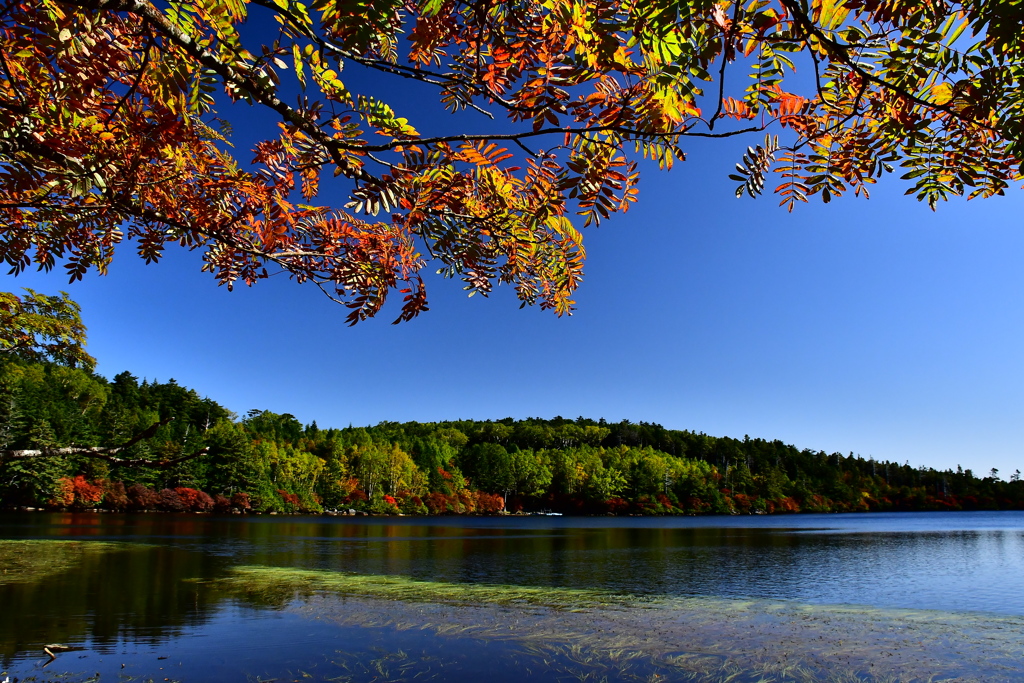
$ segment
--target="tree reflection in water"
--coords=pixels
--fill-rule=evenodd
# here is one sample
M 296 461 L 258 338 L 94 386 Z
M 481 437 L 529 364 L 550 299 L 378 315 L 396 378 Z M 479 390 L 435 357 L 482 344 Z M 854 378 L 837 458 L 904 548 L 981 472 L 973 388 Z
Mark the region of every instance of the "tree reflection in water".
M 114 679 L 151 676 L 195 683 L 244 676 L 298 680 L 446 680 L 487 677 L 489 682 L 533 680 L 739 680 L 910 680 L 929 677 L 1003 681 L 1024 674 L 1018 655 L 1023 621 L 1014 611 L 1004 615 L 897 609 L 885 604 L 887 585 L 872 592 L 873 574 L 891 564 L 923 572 L 925 563 L 948 572 L 962 563 L 979 578 L 971 588 L 983 596 L 986 578 L 1019 569 L 1022 533 L 1013 530 L 863 534 L 793 533 L 787 528 L 604 528 L 579 520 L 575 528 L 511 521 L 503 528 L 473 522 L 381 520 L 363 524 L 337 520 L 75 515 L 0 516 L 2 535 L 14 540 L 0 541 L 0 650 L 6 675 L 46 677 L 48 671 Z M 882 608 L 809 604 L 800 593 L 821 587 L 820 601 L 843 602 L 850 590 Z M 62 653 L 46 672 L 40 670 L 43 644 L 85 645 L 85 653 Z M 744 588 L 757 599 L 739 599 Z

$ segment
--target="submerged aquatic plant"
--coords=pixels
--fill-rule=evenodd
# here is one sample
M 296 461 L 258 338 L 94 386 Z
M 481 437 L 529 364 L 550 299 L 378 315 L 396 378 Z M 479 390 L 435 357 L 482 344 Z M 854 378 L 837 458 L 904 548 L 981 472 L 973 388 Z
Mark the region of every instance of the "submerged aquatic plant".
M 452 680 L 461 673 L 497 667 L 504 674 L 492 682 L 528 678 L 539 683 L 578 681 L 668 681 L 722 683 L 924 683 L 1008 680 L 1021 672 L 1020 648 L 1024 619 L 1013 617 L 701 597 L 640 597 L 596 589 L 457 583 L 418 580 L 405 576 L 369 575 L 289 567 L 239 566 L 218 579 L 203 582 L 214 600 L 232 599 L 289 610 L 304 617 L 371 632 L 379 648 L 355 647 L 303 665 L 277 680 L 330 681 L 340 683 Z M 95 554 L 144 547 L 136 544 L 89 541 L 0 541 L 1 584 L 68 570 Z
M 480 650 L 473 644 L 504 643 L 502 666 L 515 671 L 531 671 L 534 679 L 557 681 L 706 681 L 710 683 L 893 683 L 994 680 L 996 672 L 1019 671 L 1019 641 L 1024 625 L 1020 618 L 717 598 L 645 598 L 597 590 L 421 581 L 401 576 L 362 575 L 322 570 L 247 566 L 235 568 L 222 585 L 247 601 L 285 605 L 312 619 L 329 620 L 343 626 L 380 629 L 385 642 L 389 633 L 420 632 L 426 646 L 422 655 L 433 657 L 444 642 L 460 642 L 459 651 Z M 422 659 L 411 652 L 377 654 L 341 652 L 334 663 L 343 669 L 337 681 L 444 680 L 451 671 L 444 661 Z
M 240 566 L 232 569 L 228 577 L 220 580 L 225 585 L 242 591 L 246 597 L 257 602 L 283 603 L 297 595 L 307 595 L 319 592 L 398 601 L 463 605 L 511 605 L 544 607 L 564 610 L 577 610 L 595 607 L 636 606 L 643 598 L 597 589 L 487 584 L 470 584 L 420 580 L 398 575 L 373 575 L 270 566 Z
M 740 662 L 730 658 L 702 656 L 658 656 L 637 650 L 609 650 L 585 644 L 532 643 L 523 648 L 503 653 L 501 669 L 507 675 L 493 674 L 497 680 L 512 680 L 517 676 L 541 683 L 591 682 L 658 683 L 669 681 L 684 683 L 930 683 L 939 680 L 932 676 L 874 674 L 840 666 L 819 667 Z M 313 679 L 335 683 L 397 683 L 401 681 L 445 681 L 475 674 L 474 668 L 459 651 L 479 651 L 486 643 L 470 641 L 459 647 L 448 648 L 439 656 L 435 649 L 426 648 L 419 652 L 402 650 L 389 651 L 382 648 L 356 652 L 339 651 L 329 662 L 338 670 Z M 967 683 L 971 678 L 957 678 L 957 683 Z M 476 661 L 476 668 L 486 665 Z

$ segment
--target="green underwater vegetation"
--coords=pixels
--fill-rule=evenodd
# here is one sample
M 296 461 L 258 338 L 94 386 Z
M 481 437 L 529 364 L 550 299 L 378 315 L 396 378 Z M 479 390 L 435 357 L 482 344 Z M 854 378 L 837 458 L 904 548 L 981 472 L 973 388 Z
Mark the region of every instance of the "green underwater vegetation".
M 244 602 L 277 605 L 311 619 L 396 633 L 416 632 L 435 640 L 460 642 L 457 651 L 472 651 L 496 642 L 504 643 L 503 665 L 562 681 L 683 681 L 789 683 L 874 681 L 895 683 L 1011 680 L 1020 673 L 1024 619 L 977 614 L 702 597 L 640 597 L 603 591 L 554 587 L 467 584 L 417 580 L 405 577 L 277 567 L 237 566 L 220 584 Z M 330 681 L 444 680 L 453 665 L 428 648 L 417 655 L 407 649 L 369 655 L 365 652 L 339 652 L 331 661 L 343 671 Z
M 416 681 L 479 680 L 491 666 L 505 675 L 546 682 L 593 681 L 668 681 L 725 683 L 958 683 L 1020 680 L 1024 650 L 1024 618 L 992 614 L 814 604 L 792 601 L 637 595 L 596 589 L 449 582 L 390 575 L 250 564 L 200 572 L 196 567 L 167 586 L 206 610 L 232 604 L 273 610 L 336 628 L 345 648 L 324 652 L 275 680 L 345 683 Z M 0 542 L 3 590 L 52 590 L 99 559 L 132 549 L 131 562 L 168 561 L 161 546 L 101 541 L 21 540 Z M 94 674 L 36 671 L 21 681 L 101 682 Z M 103 675 L 102 680 L 129 681 L 129 677 Z M 74 659 L 58 659 L 55 665 L 74 664 Z M 360 634 L 346 642 L 343 634 Z
M 458 583 L 422 580 L 396 575 L 374 575 L 272 566 L 239 566 L 231 569 L 228 576 L 217 582 L 222 585 L 242 592 L 248 600 L 261 604 L 283 604 L 298 595 L 306 596 L 316 593 L 421 603 L 432 603 L 469 606 L 474 605 L 527 606 L 572 610 L 609 606 L 626 606 L 635 604 L 639 598 L 598 589 L 584 589 L 557 587 Z

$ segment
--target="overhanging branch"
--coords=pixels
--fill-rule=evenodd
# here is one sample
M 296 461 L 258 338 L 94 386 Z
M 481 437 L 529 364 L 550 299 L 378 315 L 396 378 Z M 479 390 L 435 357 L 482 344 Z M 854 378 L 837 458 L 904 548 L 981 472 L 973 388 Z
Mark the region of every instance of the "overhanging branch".
M 81 455 L 105 461 L 115 465 L 133 467 L 145 466 L 156 467 L 170 467 L 199 457 L 209 452 L 207 447 L 193 453 L 175 458 L 160 460 L 141 458 L 123 458 L 116 455 L 145 439 L 152 437 L 160 427 L 172 421 L 172 417 L 155 423 L 123 444 L 113 447 L 66 447 L 18 450 L 0 450 L 0 463 L 43 457 L 51 457 L 67 455 Z
M 780 0 L 783 6 L 792 14 L 795 21 L 808 37 L 813 36 L 827 49 L 829 57 L 843 64 L 865 81 L 871 82 L 883 89 L 888 90 L 917 105 L 941 112 L 966 124 L 978 126 L 1003 136 L 1003 131 L 985 121 L 966 116 L 948 104 L 941 104 L 929 101 L 896 84 L 878 76 L 866 69 L 850 56 L 849 50 L 854 46 L 844 45 L 832 39 L 821 30 L 795 0 Z M 813 47 L 808 44 L 813 55 Z

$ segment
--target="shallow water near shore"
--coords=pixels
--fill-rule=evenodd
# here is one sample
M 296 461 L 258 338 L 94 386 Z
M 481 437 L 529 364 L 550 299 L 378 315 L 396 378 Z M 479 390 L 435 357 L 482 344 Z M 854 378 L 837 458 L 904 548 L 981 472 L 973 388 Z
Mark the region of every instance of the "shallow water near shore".
M 1024 681 L 1024 512 L 1002 512 L 716 518 L 227 518 L 161 515 L 31 514 L 0 516 L 0 675 L 25 680 L 326 681 L 514 680 L 875 681 Z M 53 643 L 79 648 L 47 656 L 42 646 Z

